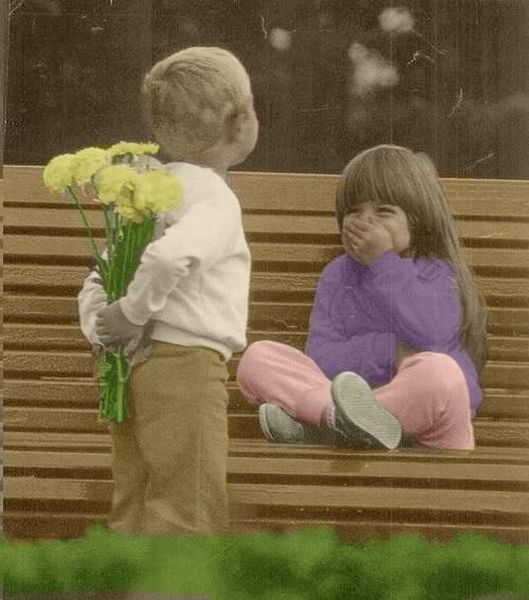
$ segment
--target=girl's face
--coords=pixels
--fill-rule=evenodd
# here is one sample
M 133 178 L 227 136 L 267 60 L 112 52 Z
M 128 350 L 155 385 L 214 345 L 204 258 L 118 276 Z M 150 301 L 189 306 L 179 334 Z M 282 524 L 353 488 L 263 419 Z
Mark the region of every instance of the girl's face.
M 377 202 L 366 202 L 355 205 L 344 218 L 344 224 L 349 221 L 354 222 L 360 220 L 380 225 L 387 230 L 391 237 L 393 242 L 393 250 L 400 255 L 404 254 L 410 247 L 411 237 L 407 217 L 403 210 L 398 206 L 389 204 L 384 204 Z

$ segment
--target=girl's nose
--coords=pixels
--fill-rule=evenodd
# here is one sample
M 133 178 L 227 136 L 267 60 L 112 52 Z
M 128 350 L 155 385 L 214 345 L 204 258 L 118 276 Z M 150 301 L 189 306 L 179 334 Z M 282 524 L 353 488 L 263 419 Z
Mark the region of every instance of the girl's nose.
M 363 207 L 362 208 L 358 215 L 361 220 L 368 222 L 374 222 L 376 214 L 376 211 L 372 205 L 367 205 Z

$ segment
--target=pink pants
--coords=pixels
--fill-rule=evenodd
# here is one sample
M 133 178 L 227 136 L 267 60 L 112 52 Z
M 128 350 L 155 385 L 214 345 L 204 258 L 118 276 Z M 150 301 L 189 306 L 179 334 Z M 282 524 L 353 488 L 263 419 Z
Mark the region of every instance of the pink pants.
M 468 390 L 464 374 L 456 362 L 444 353 L 422 352 L 405 359 L 401 364 L 394 378 L 387 384 L 374 390 L 377 401 L 398 418 L 405 433 L 413 435 L 419 443 L 429 447 L 452 449 L 474 449 L 474 437 Z M 308 424 L 319 426 L 323 410 L 332 401 L 330 389 L 331 383 L 313 360 L 298 350 L 286 345 L 269 341 L 260 341 L 249 346 L 241 359 L 237 374 L 240 388 L 250 403 L 256 406 L 262 403 L 277 404 L 293 417 Z

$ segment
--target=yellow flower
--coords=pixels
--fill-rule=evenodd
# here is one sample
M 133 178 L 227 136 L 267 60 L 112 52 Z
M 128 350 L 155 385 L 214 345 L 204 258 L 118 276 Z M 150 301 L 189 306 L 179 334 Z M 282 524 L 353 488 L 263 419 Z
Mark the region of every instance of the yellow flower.
M 62 192 L 66 187 L 74 184 L 73 176 L 74 154 L 62 154 L 51 159 L 43 171 L 43 180 L 46 187 L 52 191 L 57 192 Z
M 95 182 L 99 200 L 105 204 L 114 204 L 116 208 L 117 213 L 126 219 L 139 223 L 143 221 L 144 215 L 135 206 L 135 192 L 140 181 L 140 177 L 136 171 L 128 165 L 121 164 L 107 166 L 98 172 L 95 178 Z
M 124 218 L 128 220 L 132 221 L 136 223 L 140 223 L 144 220 L 145 216 L 135 208 L 135 206 L 125 197 L 121 197 L 116 206 L 116 211 Z
M 159 151 L 159 145 L 155 143 L 150 143 L 120 142 L 108 148 L 107 153 L 110 158 L 111 158 L 128 154 L 136 155 L 155 154 Z
M 148 172 L 141 176 L 139 184 L 135 194 L 134 205 L 138 210 L 147 214 L 148 211 L 154 214 L 175 209 L 180 203 L 182 199 L 182 185 L 180 179 L 176 176 L 168 171 L 162 170 L 155 170 Z
M 73 172 L 74 179 L 78 185 L 88 182 L 97 171 L 108 164 L 108 157 L 106 151 L 100 148 L 92 147 L 91 147 L 80 150 L 75 154 L 75 158 Z
M 109 165 L 100 170 L 97 174 L 94 181 L 97 192 L 98 199 L 105 204 L 116 204 L 120 202 L 127 202 L 132 203 L 133 194 L 138 184 L 139 176 L 135 170 L 127 165 Z

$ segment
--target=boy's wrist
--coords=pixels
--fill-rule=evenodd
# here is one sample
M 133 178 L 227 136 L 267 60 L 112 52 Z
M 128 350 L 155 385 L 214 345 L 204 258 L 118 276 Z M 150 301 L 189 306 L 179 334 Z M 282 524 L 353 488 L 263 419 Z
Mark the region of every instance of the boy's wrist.
M 143 327 L 148 320 L 149 320 L 150 316 L 145 317 L 133 308 L 129 302 L 126 297 L 122 297 L 122 298 L 116 301 L 119 305 L 121 311 L 123 315 L 132 325 L 139 326 Z
M 96 319 L 96 333 L 105 348 L 118 348 L 123 346 L 131 340 L 141 336 L 143 329 L 143 325 L 137 325 L 130 321 L 123 312 L 119 301 L 115 301 L 98 312 Z

